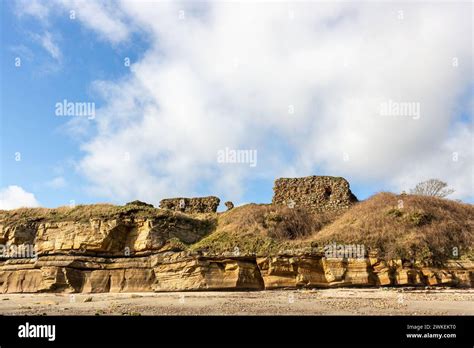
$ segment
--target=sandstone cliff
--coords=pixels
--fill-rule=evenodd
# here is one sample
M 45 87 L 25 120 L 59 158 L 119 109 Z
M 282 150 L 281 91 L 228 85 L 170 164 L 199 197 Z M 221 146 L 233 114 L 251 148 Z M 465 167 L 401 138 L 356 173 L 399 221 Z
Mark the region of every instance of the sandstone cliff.
M 473 230 L 473 206 L 452 201 L 407 195 L 403 196 L 383 193 L 341 211 L 326 211 L 315 213 L 312 209 L 298 206 L 291 208 L 279 204 L 263 205 L 250 204 L 219 213 L 184 213 L 168 209 L 157 209 L 141 202 L 132 202 L 126 206 L 98 205 L 46 209 L 41 208 L 0 211 L 0 292 L 117 292 L 245 289 L 250 290 L 305 287 L 431 285 L 470 287 L 474 286 Z M 329 253 L 327 247 L 333 243 L 338 252 L 338 246 L 362 246 L 357 255 Z

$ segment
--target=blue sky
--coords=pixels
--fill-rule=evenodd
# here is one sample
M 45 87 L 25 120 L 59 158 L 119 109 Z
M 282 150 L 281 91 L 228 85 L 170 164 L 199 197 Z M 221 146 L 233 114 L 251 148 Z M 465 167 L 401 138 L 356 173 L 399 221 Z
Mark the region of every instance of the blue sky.
M 80 142 L 75 136 L 65 132 L 66 127 L 65 120 L 55 115 L 55 104 L 62 100 L 95 102 L 98 108 L 101 104 L 101 100 L 95 96 L 90 87 L 91 81 L 98 79 L 114 79 L 128 73 L 123 64 L 124 54 L 134 60 L 144 49 L 145 43 L 140 42 L 139 38 L 123 47 L 112 47 L 84 30 L 78 25 L 70 25 L 69 20 L 56 19 L 61 35 L 61 49 L 63 58 L 60 62 L 56 60 L 37 42 L 31 37 L 34 33 L 41 32 L 40 25 L 34 17 L 18 17 L 15 13 L 15 3 L 3 1 L 2 6 L 2 108 L 2 186 L 17 185 L 35 194 L 42 206 L 52 207 L 69 204 L 70 200 L 74 200 L 78 203 L 90 203 L 108 200 L 87 192 L 87 182 L 76 172 L 74 163 L 81 158 Z M 53 185 L 53 179 L 64 178 L 64 185 Z M 21 60 L 21 66 L 17 67 L 14 62 L 18 56 Z M 21 157 L 20 161 L 15 160 L 17 151 Z
M 453 197 L 473 203 L 472 160 L 472 108 L 473 104 L 472 57 L 472 20 L 466 3 L 431 5 L 396 5 L 301 3 L 289 8 L 286 4 L 260 3 L 256 5 L 233 3 L 169 3 L 54 1 L 5 1 L 1 3 L 1 189 L 3 209 L 24 205 L 52 207 L 74 203 L 111 202 L 121 204 L 138 198 L 156 204 L 164 197 L 214 194 L 237 203 L 271 201 L 273 180 L 282 176 L 330 175 L 346 177 L 359 200 L 379 191 L 400 192 L 414 186 L 417 182 L 436 177 L 448 182 L 457 191 Z M 55 104 L 63 101 L 95 103 L 96 117 L 55 116 Z M 257 151 L 258 164 L 254 168 L 245 163 L 216 163 L 216 151 L 227 149 Z M 389 102 L 421 104 L 419 120 L 412 115 L 379 115 L 380 104 Z M 130 66 L 123 64 L 128 57 Z

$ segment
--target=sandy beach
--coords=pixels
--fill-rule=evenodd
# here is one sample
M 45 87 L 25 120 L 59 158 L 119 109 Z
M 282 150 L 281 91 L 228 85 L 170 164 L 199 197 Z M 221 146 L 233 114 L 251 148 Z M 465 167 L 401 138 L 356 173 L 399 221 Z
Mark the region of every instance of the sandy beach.
M 340 288 L 338 289 L 292 290 L 241 292 L 178 292 L 156 293 L 108 293 L 86 294 L 0 294 L 0 315 L 7 315 L 474 315 L 474 289 L 434 289 L 388 288 L 368 289 Z

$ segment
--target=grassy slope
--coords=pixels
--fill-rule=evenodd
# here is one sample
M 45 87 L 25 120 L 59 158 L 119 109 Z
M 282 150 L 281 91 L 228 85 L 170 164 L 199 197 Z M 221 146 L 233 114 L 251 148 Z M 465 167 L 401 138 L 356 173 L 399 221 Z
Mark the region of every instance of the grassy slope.
M 423 196 L 409 195 L 401 196 L 389 193 L 379 193 L 365 201 L 358 203 L 341 215 L 319 215 L 313 216 L 302 210 L 293 210 L 266 205 L 246 205 L 220 215 L 217 230 L 192 246 L 193 249 L 201 249 L 217 253 L 231 251 L 237 246 L 242 253 L 266 254 L 291 249 L 309 249 L 323 246 L 332 242 L 343 244 L 362 244 L 369 250 L 377 250 L 384 258 L 411 258 L 441 261 L 454 257 L 453 248 L 457 248 L 460 256 L 473 258 L 474 238 L 474 206 L 444 199 Z
M 395 257 L 440 260 L 454 257 L 453 248 L 457 248 L 460 256 L 472 256 L 474 244 L 474 206 L 450 200 L 424 196 L 412 195 L 397 195 L 390 193 L 380 193 L 356 205 L 313 237 L 318 243 L 326 243 L 332 241 L 349 244 L 362 244 L 369 248 L 378 250 L 387 258 Z
M 335 214 L 325 214 L 313 215 L 304 210 L 261 204 L 248 204 L 220 214 L 217 227 L 215 231 L 191 247 L 194 250 L 201 250 L 216 254 L 227 252 L 235 252 L 237 247 L 240 253 L 247 254 L 267 255 L 284 251 L 311 247 L 306 240 L 335 218 Z

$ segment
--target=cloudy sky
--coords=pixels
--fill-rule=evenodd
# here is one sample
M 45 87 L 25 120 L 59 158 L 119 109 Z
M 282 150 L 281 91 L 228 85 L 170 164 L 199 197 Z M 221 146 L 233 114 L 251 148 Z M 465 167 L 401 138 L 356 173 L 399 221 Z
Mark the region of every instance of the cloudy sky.
M 63 0 L 39 1 L 1 1 L 1 163 L 0 208 L 9 209 L 21 206 L 51 206 L 98 202 L 124 203 L 135 198 L 156 204 L 164 197 L 212 195 L 237 203 L 271 201 L 274 178 L 313 175 L 343 176 L 348 179 L 355 194 L 362 200 L 379 191 L 401 192 L 428 178 L 441 178 L 456 190 L 452 197 L 473 203 L 473 135 L 472 120 L 474 105 L 472 3 L 466 2 L 270 2 L 67 1 Z M 255 164 L 218 160 L 219 151 L 248 151 L 257 155 Z M 89 114 L 58 112 L 58 103 L 88 104 Z

